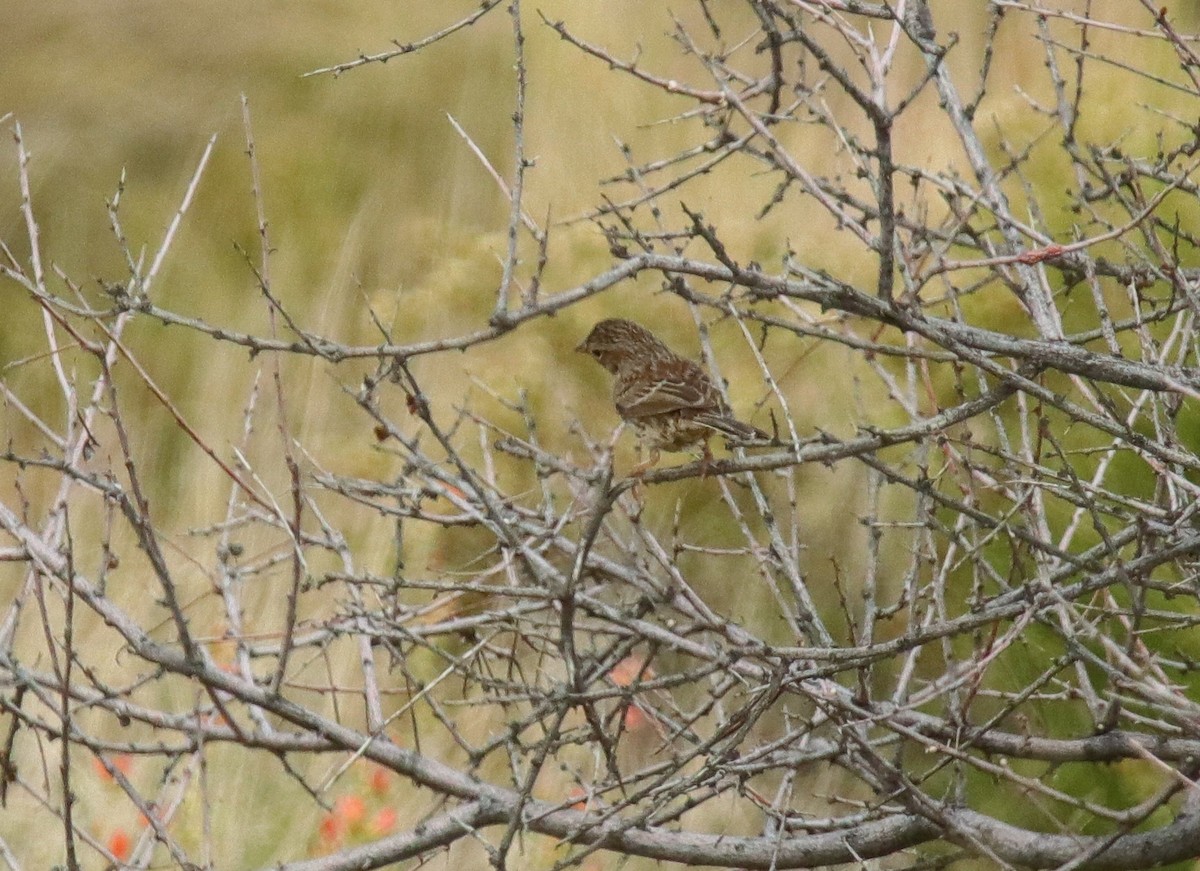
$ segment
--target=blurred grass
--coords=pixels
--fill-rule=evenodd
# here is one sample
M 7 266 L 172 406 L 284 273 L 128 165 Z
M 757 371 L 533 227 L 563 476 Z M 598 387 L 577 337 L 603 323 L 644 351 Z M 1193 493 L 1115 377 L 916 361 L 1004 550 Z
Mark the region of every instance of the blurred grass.
M 490 311 L 504 251 L 505 198 L 446 119 L 453 114 L 504 176 L 511 175 L 513 87 L 507 16 L 501 12 L 426 52 L 332 77 L 301 74 L 433 32 L 472 4 L 308 3 L 8 2 L 0 32 L 0 107 L 23 124 L 44 250 L 76 280 L 119 279 L 125 266 L 107 225 L 104 203 L 127 171 L 122 217 L 134 246 L 154 252 L 209 136 L 219 136 L 214 158 L 154 293 L 158 303 L 221 325 L 263 332 L 267 312 L 239 246 L 256 262 L 258 246 L 238 96 L 249 100 L 273 251 L 271 269 L 275 293 L 304 326 L 347 342 L 378 342 L 367 305 L 404 341 L 478 328 Z M 685 106 L 583 58 L 530 18 L 527 152 L 533 158 L 527 211 L 536 218 L 571 216 L 597 204 L 596 182 L 626 168 L 612 135 L 621 134 L 639 160 L 672 153 L 699 138 L 694 123 L 652 124 Z M 525 388 L 548 444 L 584 459 L 567 427 L 578 417 L 592 437 L 604 438 L 614 424 L 604 373 L 569 352 L 594 319 L 620 312 L 652 325 L 688 354 L 696 349 L 692 320 L 680 302 L 640 280 L 465 356 L 461 368 L 428 358 L 413 365 L 443 415 L 470 392 L 477 411 L 515 427 L 519 422 L 469 384 L 474 377 L 509 399 Z M 700 179 L 680 196 L 716 224 L 735 257 L 774 266 L 788 245 L 808 264 L 868 283 L 875 267 L 825 214 L 792 197 L 761 224 L 751 219 L 775 182 L 750 165 L 733 188 L 724 175 Z M 232 748 L 221 748 L 210 762 L 221 851 L 217 867 L 243 867 L 302 854 L 321 813 L 286 776 Z M 240 440 L 240 412 L 262 361 L 179 330 L 139 322 L 128 335 L 152 374 L 208 442 L 224 450 Z M 126 375 L 121 395 L 143 424 L 134 449 L 150 473 L 151 502 L 180 552 L 198 550 L 184 530 L 219 517 L 229 484 L 174 427 L 146 390 Z M 336 472 L 388 478 L 397 471 L 333 379 L 353 388 L 365 369 L 290 361 L 285 369 L 293 434 Z M 889 402 L 856 355 L 840 347 L 778 347 L 766 350 L 804 435 L 815 427 L 847 434 L 866 410 L 886 421 Z M 832 578 L 852 576 L 863 560 L 861 466 L 799 471 L 801 530 L 811 558 L 810 582 L 835 621 Z M 559 0 L 540 7 L 622 58 L 640 55 L 658 74 L 692 79 L 698 68 L 670 45 L 668 15 L 638 0 L 583 4 Z M 684 535 L 710 540 L 718 522 L 712 481 L 661 488 L 647 507 L 646 523 L 668 529 L 680 503 Z M 566 288 L 609 264 L 606 246 L 588 225 L 554 234 L 546 286 Z M 927 111 L 912 115 L 898 138 L 901 158 L 919 164 L 957 164 L 957 147 L 926 95 Z M 772 639 L 787 640 L 768 596 L 714 583 L 703 591 L 712 603 Z M 755 414 L 755 367 L 733 327 L 723 323 L 712 331 L 740 413 Z M 448 532 L 410 543 L 412 565 L 463 565 L 484 545 Z M 0 235 L 24 255 L 14 152 L 0 149 Z M 780 132 L 815 173 L 838 165 L 837 144 L 819 127 L 801 125 Z M 387 573 L 392 559 L 388 525 L 374 520 L 348 531 L 363 567 Z M 41 351 L 38 322 L 22 309 L 0 329 L 0 359 L 7 363 Z M 1016 84 L 1045 101 L 1039 61 L 1003 51 L 997 57 L 995 95 Z M 281 579 L 264 576 L 247 593 L 247 625 L 271 628 L 282 620 Z M 950 60 L 962 74 L 974 63 L 982 12 L 963 7 L 937 11 L 965 42 Z M 1136 100 L 1109 101 L 1087 124 L 1144 137 Z M 1010 295 L 991 291 L 968 300 L 970 313 L 1017 329 L 1021 313 Z M 197 626 L 219 628 L 202 566 L 191 572 Z M 998 128 L 1010 132 L 1030 113 L 1016 93 L 989 101 Z M 278 475 L 278 446 L 267 415 L 247 452 Z M 102 828 L 109 786 L 83 784 L 80 794 Z M 36 505 L 52 493 L 51 476 L 28 470 L 22 482 Z M 7 811 L 0 830 L 6 837 L 38 816 L 26 806 Z M 1063 169 L 1050 136 L 1037 157 L 1048 179 Z M 354 655 L 347 649 L 335 664 L 337 683 L 355 686 Z M 702 573 L 704 558 L 688 554 L 680 566 L 713 577 L 733 574 L 728 562 Z M 112 594 L 152 614 L 145 589 L 117 588 Z M 15 383 L 36 384 L 41 368 L 28 364 L 5 373 Z M 47 865 L 62 858 L 29 845 L 28 864 Z M 424 806 L 412 800 L 399 825 L 413 825 Z M 900 565 L 906 557 L 899 537 L 884 542 Z M 141 772 L 146 787 L 160 774 Z M 250 541 L 250 551 L 277 543 Z

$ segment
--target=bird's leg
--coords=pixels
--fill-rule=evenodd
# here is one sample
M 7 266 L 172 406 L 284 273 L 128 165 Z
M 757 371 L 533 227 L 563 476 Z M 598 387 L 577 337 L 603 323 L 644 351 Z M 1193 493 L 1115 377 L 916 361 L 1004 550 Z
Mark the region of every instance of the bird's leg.
M 637 512 L 632 519 L 636 522 L 640 517 L 643 504 L 643 498 L 641 490 L 642 476 L 657 463 L 661 455 L 657 448 L 651 448 L 649 458 L 640 462 L 631 470 L 630 475 L 634 482 L 630 493 L 638 504 Z M 639 443 L 638 452 L 640 459 L 642 447 Z
M 660 452 L 658 448 L 651 448 L 648 460 L 639 463 L 630 471 L 630 477 L 636 478 L 640 479 L 650 468 L 657 464 L 660 458 Z
M 714 459 L 709 446 L 708 440 L 706 438 L 702 443 L 702 455 L 700 459 L 700 475 L 701 479 L 707 478 L 710 465 Z
M 633 478 L 634 482 L 630 488 L 629 495 L 633 508 L 628 515 L 631 522 L 635 524 L 639 523 L 645 506 L 644 494 L 640 478 Z

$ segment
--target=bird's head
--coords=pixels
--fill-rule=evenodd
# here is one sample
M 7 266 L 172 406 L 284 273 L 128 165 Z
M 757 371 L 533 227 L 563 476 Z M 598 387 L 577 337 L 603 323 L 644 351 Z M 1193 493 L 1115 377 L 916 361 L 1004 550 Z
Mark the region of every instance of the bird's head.
M 596 324 L 586 338 L 574 350 L 589 355 L 614 374 L 633 358 L 655 356 L 662 345 L 647 329 L 631 321 L 616 318 L 602 320 Z

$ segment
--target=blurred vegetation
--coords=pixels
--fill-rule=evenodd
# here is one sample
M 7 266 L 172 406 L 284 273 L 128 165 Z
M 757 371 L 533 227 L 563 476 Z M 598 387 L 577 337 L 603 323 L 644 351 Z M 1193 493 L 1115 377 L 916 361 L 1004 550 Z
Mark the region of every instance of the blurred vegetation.
M 508 201 L 446 117 L 452 115 L 502 175 L 511 176 L 514 88 L 508 15 L 495 14 L 427 51 L 333 76 L 303 74 L 433 32 L 474 7 L 472 3 L 316 2 L 7 2 L 0 31 L 0 109 L 22 124 L 44 250 L 76 280 L 113 281 L 126 272 L 104 209 L 125 173 L 121 213 L 129 239 L 154 251 L 212 134 L 217 149 L 153 296 L 160 304 L 214 323 L 261 334 L 269 322 L 253 271 L 259 251 L 240 97 L 248 100 L 271 240 L 272 290 L 302 325 L 353 343 L 379 342 L 369 309 L 401 340 L 465 332 L 487 321 L 504 254 Z M 528 154 L 534 158 L 526 210 L 537 219 L 579 216 L 598 203 L 597 184 L 626 170 L 616 135 L 640 160 L 678 151 L 697 138 L 692 121 L 661 122 L 680 106 L 584 57 L 538 23 L 528 8 Z M 524 390 L 547 443 L 567 452 L 578 449 L 574 420 L 594 439 L 605 439 L 617 420 L 601 396 L 606 376 L 570 351 L 594 319 L 617 312 L 652 325 L 682 351 L 696 351 L 695 328 L 683 304 L 644 281 L 634 283 L 470 353 L 455 370 L 441 359 L 416 361 L 414 370 L 444 414 L 469 395 L 476 413 L 514 428 L 520 421 L 479 388 L 513 399 Z M 238 444 L 243 406 L 263 362 L 184 331 L 139 322 L 128 336 L 159 384 L 210 445 Z M 219 803 L 223 868 L 243 867 L 304 854 L 325 813 L 280 771 L 247 771 L 236 748 L 221 749 L 210 762 L 211 791 Z M 789 246 L 814 267 L 837 263 L 842 278 L 853 278 L 845 259 L 861 256 L 811 204 L 792 197 L 761 223 L 753 218 L 774 184 L 748 165 L 737 188 L 727 178 L 700 179 L 679 196 L 717 226 L 736 256 L 774 265 Z M 847 432 L 862 416 L 888 423 L 887 396 L 844 347 L 766 348 L 801 429 Z M 227 483 L 166 418 L 149 393 L 130 380 L 124 399 L 150 421 L 134 450 L 154 473 L 150 493 L 165 528 L 183 530 L 206 521 L 226 497 Z M 312 396 L 314 405 L 289 408 L 295 438 L 340 472 L 387 479 L 398 472 L 323 365 L 289 362 L 283 374 L 294 397 Z M 826 573 L 850 575 L 861 559 L 861 468 L 802 469 L 804 531 L 817 593 L 833 614 Z M 622 57 L 641 56 L 660 76 L 693 76 L 698 69 L 671 45 L 667 10 L 641 0 L 547 1 L 537 8 Z M 610 259 L 602 236 L 581 221 L 553 232 L 546 286 L 561 290 L 604 268 Z M 1047 100 L 1037 57 L 999 54 L 990 110 L 1007 136 L 1012 118 L 1034 119 L 1025 99 Z M 680 514 L 685 535 L 700 532 L 713 547 L 712 481 L 658 488 L 646 509 L 647 522 L 664 527 Z M 712 334 L 741 411 L 763 425 L 753 394 L 755 364 L 732 325 L 718 324 Z M 44 376 L 21 362 L 43 348 L 39 323 L 14 316 L 0 324 L 0 364 L 12 382 Z M 1162 93 L 1124 94 L 1083 124 L 1134 140 L 1154 135 L 1137 124 L 1145 100 L 1171 111 Z M 484 545 L 466 532 L 447 532 L 435 540 L 408 542 L 411 564 L 468 565 Z M 950 60 L 965 77 L 976 60 L 970 49 L 985 25 L 987 4 L 940 4 L 941 26 L 959 31 L 963 44 Z M 24 239 L 14 148 L 0 149 L 0 239 Z M 766 595 L 715 586 L 710 601 L 771 637 L 771 605 Z M 935 134 L 899 130 L 902 160 L 950 163 L 955 146 Z M 825 129 L 802 127 L 787 131 L 815 170 L 836 162 L 836 146 Z M 101 840 L 118 824 L 105 813 L 114 788 L 99 777 L 79 787 Z M 383 525 L 362 529 L 355 547 L 385 575 L 397 555 Z M 1014 326 L 1018 309 L 1011 294 L 969 297 L 972 317 Z M 1065 167 L 1052 136 L 1039 144 L 1040 192 Z M 250 624 L 281 610 L 276 582 L 264 580 Z M 11 840 L 30 817 L 12 811 L 0 817 L 0 833 Z M 31 472 L 23 484 L 35 501 L 48 495 L 50 479 Z M 1087 305 L 1066 309 L 1068 329 L 1090 329 Z M 335 377 L 352 389 L 367 369 L 347 363 Z M 553 850 L 531 847 L 530 868 L 553 863 Z M 935 393 L 950 398 L 958 388 L 945 370 Z M 353 655 L 329 666 L 352 683 Z M 1074 217 L 1064 212 L 1046 218 L 1068 234 Z M 33 868 L 58 858 L 32 851 L 23 857 Z M 708 557 L 685 553 L 680 565 L 695 569 Z M 1179 202 L 1182 219 L 1196 217 L 1196 203 Z M 401 809 L 401 825 L 412 824 L 420 811 Z M 1007 666 L 1020 672 L 1020 649 L 1012 649 Z M 653 868 L 656 863 L 628 861 L 620 868 Z M 130 777 L 163 777 L 142 768 Z M 133 600 L 147 591 L 116 590 Z

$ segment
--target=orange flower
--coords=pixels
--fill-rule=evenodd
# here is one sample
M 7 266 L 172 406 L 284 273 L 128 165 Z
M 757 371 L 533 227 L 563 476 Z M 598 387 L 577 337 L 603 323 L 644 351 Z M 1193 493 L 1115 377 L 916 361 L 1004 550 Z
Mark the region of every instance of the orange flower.
M 635 705 L 630 705 L 626 710 L 624 716 L 624 725 L 625 729 L 631 732 L 640 730 L 652 724 L 653 720 L 645 711 Z
M 378 796 L 385 796 L 391 787 L 391 772 L 387 769 L 378 765 L 374 765 L 371 769 L 369 776 L 369 784 L 371 791 Z
M 644 681 L 654 679 L 655 673 L 642 657 L 635 656 L 628 656 L 615 665 L 609 672 L 609 678 L 617 687 L 626 687 L 632 685 L 636 680 Z
M 340 844 L 344 828 L 343 822 L 336 814 L 331 813 L 325 815 L 321 820 L 318 828 L 320 840 L 323 847 L 331 849 Z
M 133 758 L 129 754 L 121 753 L 108 758 L 97 756 L 92 757 L 92 765 L 95 772 L 103 781 L 111 782 L 115 779 L 105 762 L 128 778 L 133 766 Z
M 116 828 L 108 838 L 106 846 L 109 852 L 119 861 L 123 862 L 128 859 L 131 853 L 132 845 L 132 838 L 123 828 Z
M 350 794 L 338 798 L 334 806 L 334 813 L 347 827 L 352 827 L 362 822 L 366 814 L 366 804 L 363 798 L 356 794 Z
M 385 835 L 392 831 L 396 825 L 398 817 L 397 813 L 393 807 L 382 807 L 374 814 L 370 823 L 370 829 L 371 833 L 377 836 Z
M 575 786 L 568 792 L 568 800 L 575 800 L 570 804 L 570 808 L 576 810 L 583 811 L 587 809 L 587 793 L 581 786 Z

